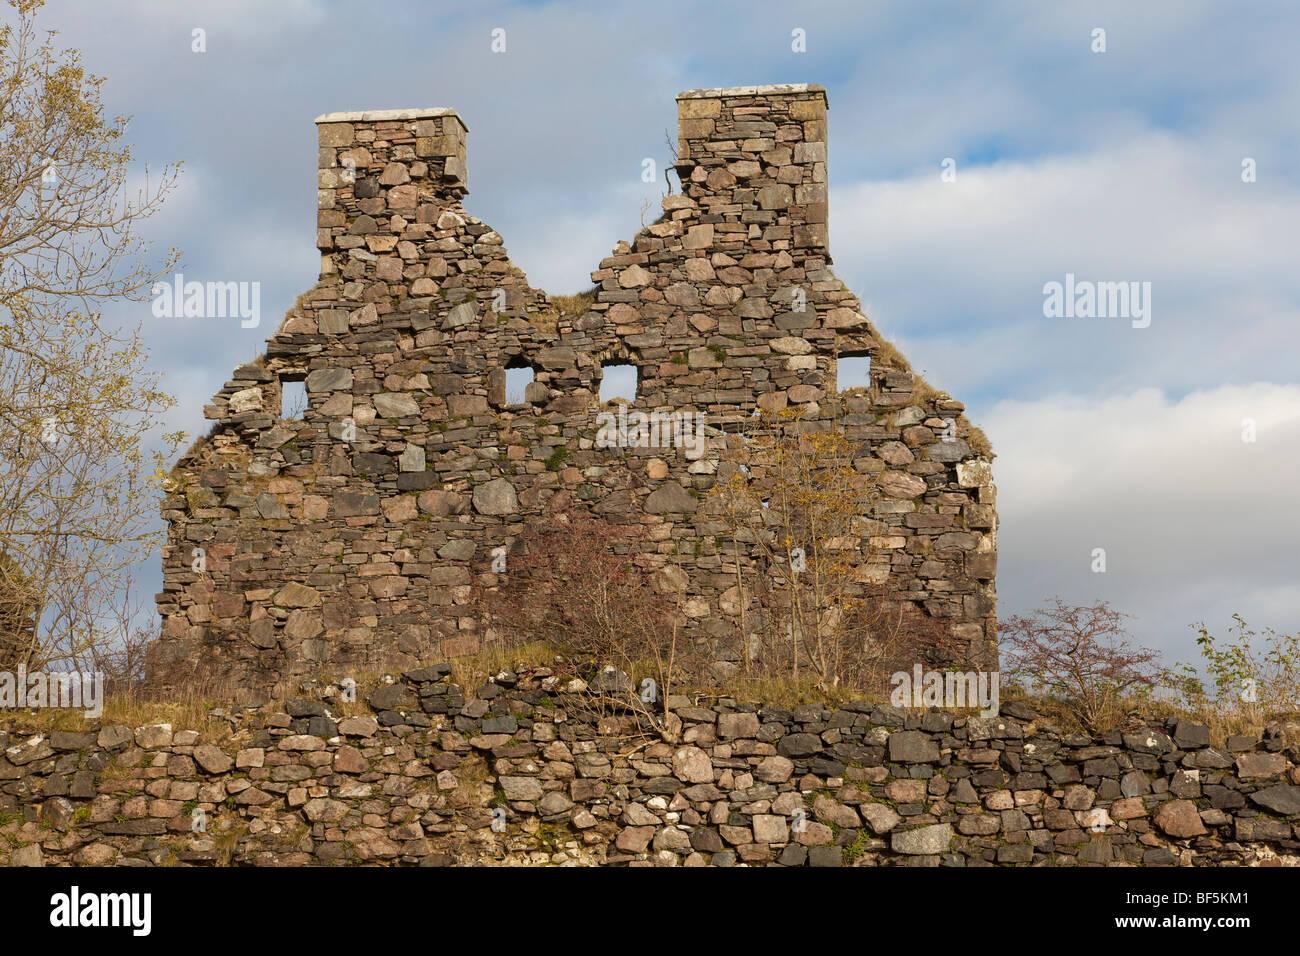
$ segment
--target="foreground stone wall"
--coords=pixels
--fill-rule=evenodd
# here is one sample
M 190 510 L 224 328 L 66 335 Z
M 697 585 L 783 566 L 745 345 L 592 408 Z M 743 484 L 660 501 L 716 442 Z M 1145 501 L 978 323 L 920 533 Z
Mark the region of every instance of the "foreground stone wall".
M 298 699 L 230 714 L 235 736 L 218 747 L 168 725 L 115 726 L 29 737 L 4 734 L 0 774 L 0 863 L 29 864 L 472 865 L 510 864 L 883 866 L 904 865 L 1300 865 L 1300 724 L 1271 725 L 1263 739 L 1230 738 L 1225 747 L 1210 747 L 1208 729 L 1182 721 L 1089 737 L 1061 735 L 1021 704 L 1007 704 L 999 717 L 983 718 L 861 704 L 783 708 L 671 699 L 666 740 L 646 729 L 636 714 L 609 704 L 619 681 L 606 672 L 589 685 L 542 669 L 499 677 L 471 693 L 451 683 L 445 665 L 419 669 L 381 687 L 345 717 L 328 700 Z M 206 832 L 192 832 L 201 811 Z
M 240 367 L 206 410 L 215 430 L 178 462 L 162 513 L 170 526 L 161 595 L 162 639 L 150 649 L 150 678 L 161 690 L 216 676 L 242 691 L 283 695 L 298 677 L 404 668 L 475 649 L 479 628 L 469 600 L 475 579 L 493 587 L 490 550 L 513 546 L 530 516 L 573 506 L 647 531 L 635 561 L 653 577 L 677 561 L 687 576 L 689 632 L 725 663 L 742 647 L 736 567 L 763 574 L 758 544 L 733 552 L 709 491 L 727 467 L 718 461 L 728 435 L 761 411 L 800 409 L 809 429 L 840 425 L 860 449 L 861 489 L 880 492 L 846 545 L 857 567 L 857 584 L 937 624 L 948 662 L 995 668 L 995 500 L 989 458 L 957 401 L 922 386 L 879 342 L 859 302 L 833 274 L 827 242 L 826 96 L 820 87 L 803 85 L 694 91 L 679 95 L 679 193 L 663 199 L 664 215 L 598 265 L 592 302 L 565 315 L 509 261 L 500 234 L 464 211 L 466 126 L 451 109 L 332 114 L 318 119 L 320 281 L 292 310 L 258 362 Z M 635 364 L 640 374 L 633 410 L 702 414 L 708 421 L 708 452 L 693 460 L 682 447 L 595 447 L 602 369 L 611 361 Z M 837 394 L 838 360 L 847 354 L 871 358 L 870 387 Z M 309 403 L 301 420 L 281 415 L 282 384 L 305 380 Z M 524 366 L 535 372 L 521 403 L 505 393 L 506 368 Z M 760 598 L 749 595 L 748 622 L 761 622 Z

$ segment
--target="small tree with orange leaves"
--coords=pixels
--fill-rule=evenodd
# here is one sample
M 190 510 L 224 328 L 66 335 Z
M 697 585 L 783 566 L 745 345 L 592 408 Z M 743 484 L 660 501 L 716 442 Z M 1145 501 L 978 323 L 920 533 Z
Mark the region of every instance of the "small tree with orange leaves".
M 127 118 L 106 116 L 101 94 L 103 79 L 85 71 L 78 51 L 61 49 L 36 20 L 42 0 L 9 0 L 8 17 L 0 17 L 0 372 L 0 613 L 0 665 L 35 670 L 54 664 L 85 670 L 133 634 L 119 629 L 114 610 L 136 564 L 156 553 L 163 539 L 157 520 L 158 494 L 169 457 L 185 436 L 157 433 L 174 400 L 163 391 L 139 329 L 103 318 L 104 305 L 148 299 L 155 282 L 169 277 L 180 258 L 176 249 L 155 257 L 139 230 L 160 208 L 176 182 L 178 167 L 168 166 L 159 177 L 136 179 L 126 138 Z
M 743 658 L 747 667 L 756 664 L 770 675 L 779 672 L 797 678 L 810 671 L 826 689 L 850 682 L 880 654 L 870 625 L 881 609 L 867 603 L 862 571 L 869 555 L 862 541 L 870 533 L 870 517 L 877 494 L 874 476 L 857 471 L 853 462 L 863 454 L 838 426 L 802 421 L 798 411 L 788 410 L 762 418 L 731 438 L 712 494 L 728 529 L 734 562 L 739 624 L 745 647 Z M 756 596 L 763 609 L 753 623 L 747 609 Z

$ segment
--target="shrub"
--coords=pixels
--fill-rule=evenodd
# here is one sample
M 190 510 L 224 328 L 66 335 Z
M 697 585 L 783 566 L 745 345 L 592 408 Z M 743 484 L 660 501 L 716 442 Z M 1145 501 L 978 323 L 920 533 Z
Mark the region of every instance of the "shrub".
M 1185 663 L 1177 664 L 1178 685 L 1183 705 L 1192 710 L 1241 717 L 1252 723 L 1261 722 L 1266 715 L 1300 711 L 1300 635 L 1279 634 L 1271 628 L 1263 629 L 1263 648 L 1258 647 L 1261 633 L 1251 629 L 1239 614 L 1234 614 L 1229 639 L 1220 643 L 1203 622 L 1194 625 L 1209 684 L 1208 688 L 1195 666 Z
M 1090 606 L 1071 606 L 1054 597 L 1050 607 L 1038 609 L 1028 617 L 1015 616 L 999 624 L 1002 674 L 1031 693 L 1044 694 L 1054 699 L 1092 733 L 1115 726 L 1129 697 L 1149 695 L 1153 689 L 1172 680 L 1170 672 L 1155 663 L 1159 655 L 1154 650 L 1132 646 L 1122 623 L 1127 616 L 1101 601 Z
M 630 673 L 650 670 L 665 698 L 678 665 L 679 606 L 685 577 L 671 565 L 655 573 L 634 564 L 635 542 L 644 533 L 639 526 L 617 526 L 571 509 L 529 522 L 507 555 L 505 573 L 482 576 L 475 599 L 486 625 L 488 641 L 510 648 L 539 643 L 600 664 L 614 664 Z
M 803 421 L 798 411 L 789 409 L 745 424 L 740 433 L 730 438 L 711 497 L 726 529 L 735 616 L 741 641 L 744 674 L 753 680 L 789 679 L 797 684 L 810 676 L 824 693 L 838 688 L 881 689 L 889 667 L 916 657 L 924 645 L 939 642 L 942 625 L 920 613 L 909 613 L 904 602 L 888 600 L 883 586 L 868 584 L 873 553 L 869 541 L 877 524 L 871 516 L 878 493 L 873 476 L 860 472 L 853 463 L 865 453 L 836 422 L 823 429 Z

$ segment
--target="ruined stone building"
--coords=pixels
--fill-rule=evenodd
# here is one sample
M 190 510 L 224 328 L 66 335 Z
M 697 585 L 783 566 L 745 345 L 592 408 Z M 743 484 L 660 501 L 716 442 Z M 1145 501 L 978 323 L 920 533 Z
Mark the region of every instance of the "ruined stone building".
M 995 662 L 995 511 L 987 444 L 961 413 L 965 406 L 925 386 L 874 332 L 858 301 L 832 273 L 827 237 L 827 99 L 819 85 L 694 90 L 679 95 L 678 193 L 663 198 L 664 216 L 615 248 L 592 274 L 595 293 L 575 309 L 560 309 L 509 260 L 500 235 L 465 211 L 467 126 L 451 108 L 337 113 L 317 118 L 319 283 L 296 302 L 256 363 L 240 366 L 205 410 L 216 426 L 177 463 L 163 513 L 170 526 L 159 605 L 163 635 L 149 650 L 150 674 L 168 684 L 216 674 L 246 689 L 272 693 L 309 674 L 337 676 L 437 659 L 475 649 L 478 631 L 469 602 L 471 583 L 489 570 L 491 549 L 513 541 L 528 518 L 565 505 L 648 528 L 639 562 L 652 571 L 673 550 L 688 574 L 686 613 L 697 635 L 722 638 L 735 632 L 734 608 L 721 599 L 735 578 L 708 500 L 727 423 L 799 405 L 813 424 L 834 415 L 862 450 L 856 468 L 877 478 L 881 494 L 862 521 L 861 577 L 941 627 L 966 662 Z M 709 453 L 691 457 L 685 448 L 607 448 L 597 443 L 600 382 L 611 362 L 637 367 L 634 411 L 698 411 L 708 419 Z M 837 395 L 839 364 L 847 356 L 870 358 L 868 387 Z M 282 385 L 305 381 L 308 405 L 299 418 L 282 411 Z M 507 368 L 531 368 L 534 378 L 521 395 L 506 393 Z

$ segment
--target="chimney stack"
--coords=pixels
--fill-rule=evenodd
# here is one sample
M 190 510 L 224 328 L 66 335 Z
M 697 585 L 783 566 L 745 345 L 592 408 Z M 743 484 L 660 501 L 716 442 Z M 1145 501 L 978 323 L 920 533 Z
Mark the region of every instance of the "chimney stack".
M 702 214 L 737 231 L 742 227 L 751 238 L 790 240 L 794 247 L 821 253 L 827 248 L 826 93 L 821 85 L 794 84 L 694 90 L 678 94 L 679 143 L 676 167 L 686 195 L 698 203 Z
M 362 216 L 386 220 L 396 215 L 409 222 L 434 223 L 447 204 L 457 201 L 467 195 L 466 146 L 467 127 L 454 110 L 441 108 L 332 113 L 318 117 L 318 247 L 324 251 L 347 248 L 350 242 L 339 242 Z

